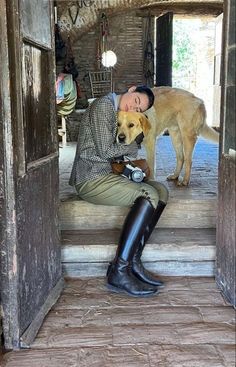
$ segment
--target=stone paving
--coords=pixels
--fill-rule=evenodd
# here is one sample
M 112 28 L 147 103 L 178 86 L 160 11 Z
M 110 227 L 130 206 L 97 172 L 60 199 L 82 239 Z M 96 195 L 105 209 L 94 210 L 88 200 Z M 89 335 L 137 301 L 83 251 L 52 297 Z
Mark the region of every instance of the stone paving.
M 218 170 L 218 144 L 213 143 L 202 138 L 198 138 L 193 155 L 193 161 L 191 179 L 189 187 L 180 188 L 175 186 L 174 182 L 168 181 L 165 178 L 174 171 L 176 159 L 174 150 L 169 136 L 162 136 L 157 139 L 156 164 L 156 179 L 166 185 L 170 192 L 170 197 L 181 198 L 181 197 L 190 198 L 198 196 L 202 196 L 215 197 L 217 192 Z M 67 144 L 67 146 L 59 149 L 60 157 L 60 198 L 63 200 L 75 196 L 75 190 L 68 185 L 69 178 L 75 153 L 76 143 L 72 142 Z M 140 152 L 140 156 L 145 156 L 145 152 L 143 148 Z

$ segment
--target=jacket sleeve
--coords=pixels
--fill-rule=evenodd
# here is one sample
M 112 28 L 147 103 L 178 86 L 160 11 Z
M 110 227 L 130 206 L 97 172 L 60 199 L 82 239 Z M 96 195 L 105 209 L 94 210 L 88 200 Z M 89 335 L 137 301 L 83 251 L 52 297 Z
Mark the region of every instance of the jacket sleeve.
M 114 134 L 114 128 L 116 131 L 116 123 L 117 119 L 116 117 L 116 113 L 111 103 L 105 99 L 101 99 L 97 101 L 97 104 L 95 100 L 94 106 L 91 106 L 90 115 L 91 132 L 97 153 L 101 158 L 107 159 L 111 159 L 122 155 L 126 155 L 136 157 L 138 153 L 138 146 L 136 142 L 134 142 L 129 145 L 120 144 L 115 141 Z

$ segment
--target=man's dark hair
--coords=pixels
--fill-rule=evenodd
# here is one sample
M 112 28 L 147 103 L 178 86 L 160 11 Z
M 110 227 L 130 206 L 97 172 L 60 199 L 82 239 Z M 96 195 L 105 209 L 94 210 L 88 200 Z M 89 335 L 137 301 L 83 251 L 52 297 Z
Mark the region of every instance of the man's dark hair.
M 135 92 L 142 93 L 146 94 L 148 97 L 149 102 L 149 106 L 148 109 L 151 108 L 154 102 L 154 95 L 151 89 L 148 87 L 144 85 L 140 86 L 137 86 Z

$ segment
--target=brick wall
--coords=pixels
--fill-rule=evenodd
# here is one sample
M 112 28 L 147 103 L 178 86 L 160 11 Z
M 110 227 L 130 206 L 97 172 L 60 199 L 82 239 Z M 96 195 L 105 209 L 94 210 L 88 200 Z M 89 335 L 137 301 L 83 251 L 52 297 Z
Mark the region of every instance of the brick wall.
M 116 65 L 113 70 L 114 90 L 118 92 L 123 92 L 129 86 L 144 83 L 143 74 L 143 43 L 144 39 L 143 24 L 145 21 L 142 17 L 137 17 L 135 12 L 129 11 L 131 12 L 124 13 L 108 18 L 110 35 L 108 41 L 111 48 L 116 54 L 118 60 Z M 86 98 L 91 98 L 91 93 L 88 76 L 88 71 L 92 71 L 97 69 L 97 52 L 100 33 L 98 24 L 93 29 L 84 35 L 73 44 L 73 49 L 76 62 L 79 68 L 79 81 L 82 92 Z

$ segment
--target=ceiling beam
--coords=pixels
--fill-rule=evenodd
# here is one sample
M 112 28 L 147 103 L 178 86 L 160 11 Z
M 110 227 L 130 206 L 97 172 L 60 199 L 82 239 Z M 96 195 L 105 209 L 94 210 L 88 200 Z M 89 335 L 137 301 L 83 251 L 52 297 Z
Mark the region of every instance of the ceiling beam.
M 147 6 L 140 8 L 136 11 L 136 15 L 142 17 L 154 16 L 158 16 L 162 15 L 167 12 L 173 12 L 174 14 L 178 14 L 186 16 L 198 15 L 199 16 L 217 16 L 223 12 L 223 6 L 222 2 L 216 3 L 208 2 L 210 3 L 204 2 L 194 2 L 190 3 L 182 2 L 172 2 L 164 3 L 159 3 L 161 4 Z

